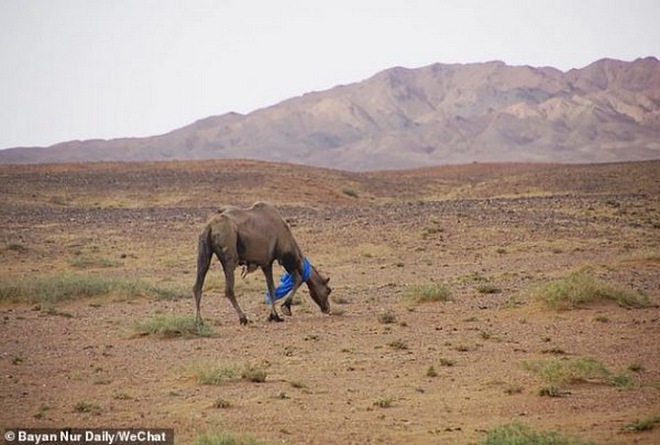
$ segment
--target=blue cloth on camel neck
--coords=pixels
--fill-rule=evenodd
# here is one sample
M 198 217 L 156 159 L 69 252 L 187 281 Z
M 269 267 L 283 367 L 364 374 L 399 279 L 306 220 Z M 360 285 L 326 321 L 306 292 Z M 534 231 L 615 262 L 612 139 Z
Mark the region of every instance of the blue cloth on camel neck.
M 278 300 L 282 298 L 290 292 L 293 288 L 294 284 L 294 278 L 290 273 L 286 272 L 280 277 L 280 282 L 275 291 L 275 295 L 274 299 Z M 303 259 L 303 268 L 302 279 L 304 283 L 309 280 L 311 273 L 311 265 L 308 259 L 305 256 Z M 270 298 L 267 289 L 265 294 L 266 298 L 266 303 L 270 303 Z

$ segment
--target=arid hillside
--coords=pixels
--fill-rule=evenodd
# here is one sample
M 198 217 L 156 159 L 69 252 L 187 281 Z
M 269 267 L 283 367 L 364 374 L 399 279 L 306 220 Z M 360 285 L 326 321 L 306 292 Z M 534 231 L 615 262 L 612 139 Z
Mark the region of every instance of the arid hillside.
M 396 171 L 354 172 L 245 160 L 27 165 L 0 166 L 0 426 L 66 428 L 173 428 L 177 444 L 242 443 L 275 444 L 481 444 L 498 435 L 545 439 L 570 438 L 569 444 L 660 444 L 660 161 L 587 165 L 524 164 L 470 164 Z M 195 280 L 198 233 L 221 205 L 249 206 L 257 200 L 276 204 L 308 258 L 331 281 L 331 315 L 323 315 L 302 287 L 289 316 L 281 323 L 267 322 L 263 275 L 258 271 L 236 281 L 237 300 L 251 322 L 244 327 L 223 295 L 225 283 L 218 263 L 213 264 L 204 287 L 201 328 L 195 325 L 191 287 Z
M 469 64 L 436 64 L 416 69 L 392 68 L 359 82 L 305 95 L 244 115 L 233 113 L 209 117 L 163 135 L 146 138 L 131 138 L 66 142 L 47 148 L 22 148 L 0 151 L 0 163 L 25 163 L 182 160 L 228 158 L 247 158 L 352 170 L 381 170 L 476 162 L 541 162 L 586 163 L 659 159 L 660 150 L 660 61 L 650 57 L 631 62 L 603 59 L 583 68 L 564 72 L 548 67 L 508 66 L 501 62 Z

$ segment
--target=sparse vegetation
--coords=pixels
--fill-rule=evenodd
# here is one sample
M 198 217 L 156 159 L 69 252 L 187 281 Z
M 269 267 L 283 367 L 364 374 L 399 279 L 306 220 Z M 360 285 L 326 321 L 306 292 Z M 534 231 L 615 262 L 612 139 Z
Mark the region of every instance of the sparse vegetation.
M 78 401 L 74 407 L 74 411 L 80 413 L 86 413 L 97 416 L 102 414 L 102 408 L 97 404 L 85 401 Z
M 193 367 L 193 374 L 197 383 L 201 385 L 220 385 L 228 381 L 237 380 L 238 374 L 237 370 L 233 367 L 228 366 L 222 367 L 198 364 Z
M 346 304 L 350 304 L 350 300 L 345 296 L 332 294 L 330 298 L 330 299 L 333 303 L 342 305 Z
M 264 441 L 254 438 L 253 436 L 244 434 L 240 435 L 224 432 L 220 432 L 218 433 L 208 433 L 196 437 L 193 443 L 195 445 L 269 445 L 269 442 Z
M 351 188 L 345 188 L 341 190 L 343 194 L 352 198 L 359 198 L 359 193 L 355 190 Z
M 395 402 L 395 398 L 391 397 L 387 396 L 389 397 L 381 397 L 375 400 L 373 404 L 375 406 L 382 408 L 387 408 L 391 407 L 394 403 Z
M 35 413 L 33 417 L 36 419 L 41 419 L 45 418 L 47 411 L 51 408 L 43 403 L 39 408 L 37 412 L 38 413 Z
M 194 316 L 183 316 L 170 314 L 168 315 L 157 315 L 143 322 L 140 322 L 135 325 L 135 329 L 138 335 L 151 335 L 163 339 L 180 337 L 184 338 L 201 337 L 209 337 L 213 335 L 209 326 L 205 323 L 198 325 Z
M 523 424 L 517 422 L 496 427 L 488 431 L 485 439 L 478 444 L 483 445 L 580 445 L 586 445 L 593 443 L 579 438 L 566 435 L 555 431 L 545 432 L 538 432 Z
M 41 311 L 43 314 L 47 315 L 60 316 L 66 318 L 72 318 L 75 316 L 70 312 L 64 311 L 57 308 L 54 303 L 45 303 L 41 304 L 36 304 L 33 309 Z
M 3 249 L 10 252 L 14 252 L 20 254 L 25 254 L 29 252 L 29 248 L 27 247 L 23 244 L 14 243 L 10 243 Z
M 477 286 L 477 291 L 482 294 L 498 294 L 502 292 L 501 288 L 495 285 L 491 284 L 480 284 L 482 285 Z
M 439 360 L 441 366 L 450 367 L 454 366 L 455 365 L 455 361 L 451 359 L 441 357 Z
M 475 348 L 466 344 L 457 344 L 459 345 L 455 345 L 453 349 L 459 352 L 468 352 Z
M 308 389 L 307 385 L 299 381 L 291 381 L 290 384 L 293 388 L 302 389 Z
M 640 432 L 649 431 L 653 429 L 660 424 L 660 416 L 655 416 L 646 419 L 640 420 L 627 424 L 622 427 L 622 430 L 628 432 Z
M 550 347 L 552 348 L 547 348 L 542 350 L 541 353 L 546 354 L 558 355 L 562 355 L 566 354 L 565 350 L 559 347 Z
M 210 364 L 197 364 L 192 367 L 192 373 L 197 383 L 201 385 L 221 385 L 226 382 L 241 380 L 257 383 L 264 383 L 267 377 L 267 373 L 265 369 L 258 365 L 249 364 L 242 367 L 232 366 L 218 366 Z
M 634 372 L 638 373 L 644 371 L 644 367 L 641 363 L 637 362 L 635 362 L 628 366 L 628 370 Z
M 426 227 L 422 232 L 422 239 L 426 239 L 425 240 L 434 235 L 444 232 L 444 229 L 440 227 L 434 226 L 429 226 L 431 227 Z
M 562 392 L 560 388 L 556 386 L 545 386 L 540 388 L 538 392 L 539 396 L 544 397 L 560 397 L 562 396 Z
M 573 359 L 558 359 L 524 362 L 523 364 L 524 368 L 540 376 L 542 380 L 552 385 L 557 385 L 572 384 L 586 382 L 610 383 L 611 373 L 602 363 L 590 357 L 580 357 Z
M 408 348 L 408 343 L 401 339 L 397 339 L 388 343 L 388 347 L 389 345 L 392 349 L 399 350 L 407 350 Z
M 215 400 L 213 404 L 213 407 L 219 409 L 225 409 L 231 407 L 231 403 L 225 399 L 220 397 Z
M 654 396 L 660 385 L 655 366 L 658 309 L 625 310 L 612 299 L 579 304 L 571 313 L 540 309 L 537 285 L 568 276 L 567 267 L 589 267 L 583 272 L 609 285 L 647 294 L 651 307 L 658 304 L 660 255 L 650 221 L 660 221 L 656 176 L 659 164 L 576 166 L 471 165 L 406 173 L 342 173 L 224 159 L 199 163 L 104 163 L 95 165 L 11 166 L 2 171 L 6 212 L 2 213 L 0 256 L 5 264 L 0 283 L 20 284 L 22 297 L 0 298 L 0 325 L 5 337 L 0 365 L 6 367 L 5 392 L 18 395 L 26 409 L 6 412 L 12 423 L 48 426 L 67 417 L 92 425 L 125 425 L 128 411 L 138 411 L 145 426 L 162 424 L 164 409 L 180 443 L 225 443 L 385 442 L 480 443 L 489 429 L 518 420 L 544 440 L 552 430 L 594 441 L 651 441 L 660 430 Z M 252 323 L 241 327 L 224 296 L 225 278 L 216 257 L 206 281 L 202 312 L 215 339 L 177 331 L 164 334 L 139 332 L 137 324 L 162 316 L 195 314 L 191 288 L 195 279 L 197 236 L 208 215 L 219 204 L 247 205 L 259 199 L 274 200 L 315 267 L 332 278 L 331 313 L 340 317 L 322 315 L 303 284 L 295 296 L 293 314 L 282 323 L 267 323 L 263 273 L 258 270 L 244 278 L 236 270 L 236 296 Z M 554 384 L 522 368 L 522 361 L 558 362 L 561 367 L 590 354 L 608 373 Z M 62 274 L 70 286 L 73 277 L 109 282 L 108 291 L 78 295 L 67 288 L 63 297 L 54 297 L 54 279 Z M 423 304 L 410 291 L 414 285 L 427 289 L 439 283 L 449 289 L 449 301 Z M 66 184 L 71 186 L 66 208 L 48 204 L 50 194 L 61 195 Z M 79 400 L 99 405 L 101 416 L 73 409 Z M 267 373 L 264 384 L 247 380 L 250 366 Z M 484 425 L 483 406 L 494 400 L 497 414 Z M 598 405 L 586 417 L 564 408 Z M 362 422 L 356 428 L 331 428 L 346 423 L 346 417 Z M 605 205 L 606 198 L 620 202 L 624 215 Z M 302 407 L 306 409 L 301 424 L 289 414 Z M 357 200 L 341 193 L 344 186 L 360 192 Z M 283 269 L 274 263 L 275 284 Z M 44 298 L 34 294 L 44 285 Z
M 524 392 L 524 388 L 522 385 L 516 384 L 508 384 L 504 390 L 505 394 L 510 395 L 520 394 Z
M 410 286 L 405 292 L 405 298 L 406 298 L 417 303 L 426 303 L 447 301 L 451 300 L 451 291 L 445 284 L 430 284 L 428 285 L 418 285 Z
M 624 373 L 611 376 L 610 383 L 614 386 L 620 388 L 630 388 L 636 386 L 637 384 L 631 376 Z
M 171 298 L 175 294 L 181 293 L 179 289 L 155 286 L 136 280 L 100 276 L 85 274 L 60 273 L 47 276 L 38 276 L 7 280 L 0 278 L 0 302 L 52 304 L 62 301 L 103 296 L 113 294 L 118 296 L 132 298 L 142 296 L 151 295 L 161 298 Z
M 267 374 L 266 370 L 262 367 L 257 365 L 247 365 L 243 370 L 241 375 L 242 379 L 252 382 L 258 383 L 262 383 L 266 381 Z
M 116 290 L 126 291 L 125 284 L 117 280 L 85 275 L 58 274 L 53 276 L 32 277 L 23 279 L 0 282 L 0 301 L 11 302 L 38 303 L 50 303 L 67 300 L 104 295 Z
M 595 277 L 586 271 L 579 271 L 570 274 L 566 277 L 555 280 L 544 285 L 537 289 L 536 293 L 539 299 L 548 307 L 552 309 L 572 309 L 585 305 L 598 302 L 612 301 L 623 307 L 632 308 L 639 308 L 648 307 L 650 303 L 648 297 L 640 293 L 627 290 L 612 285 Z
M 383 324 L 392 324 L 397 322 L 397 318 L 395 313 L 389 310 L 388 310 L 378 314 L 378 321 Z
M 108 268 L 120 266 L 121 264 L 120 262 L 106 258 L 86 255 L 82 254 L 75 256 L 68 261 L 68 264 L 72 267 L 81 269 L 98 268 Z

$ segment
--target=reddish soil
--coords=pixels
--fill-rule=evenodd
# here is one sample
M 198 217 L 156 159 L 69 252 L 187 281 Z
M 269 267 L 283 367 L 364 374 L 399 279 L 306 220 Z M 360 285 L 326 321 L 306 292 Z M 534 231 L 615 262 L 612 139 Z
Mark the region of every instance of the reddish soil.
M 49 277 L 62 272 L 141 280 L 188 290 L 195 277 L 196 239 L 208 215 L 222 204 L 248 205 L 259 199 L 279 205 L 305 253 L 324 274 L 331 276 L 333 315 L 323 316 L 305 292 L 284 323 L 267 323 L 268 309 L 263 303 L 263 279 L 257 272 L 238 282 L 238 300 L 252 322 L 244 328 L 223 296 L 219 265 L 211 269 L 201 309 L 212 330 L 212 337 L 163 339 L 137 335 L 135 325 L 159 314 L 193 315 L 192 296 L 182 291 L 181 298 L 132 297 L 120 294 L 61 302 L 47 309 L 27 303 L 0 303 L 0 427 L 174 427 L 178 443 L 192 443 L 198 434 L 217 432 L 245 433 L 272 443 L 320 444 L 409 443 L 478 443 L 488 430 L 516 421 L 540 431 L 553 430 L 605 444 L 660 444 L 660 425 L 649 431 L 628 432 L 626 425 L 660 415 L 660 162 L 581 166 L 533 165 L 469 165 L 401 172 L 351 173 L 287 165 L 242 161 L 0 167 L 0 252 L 3 286 L 28 276 Z M 537 301 L 538 286 L 585 267 L 595 278 L 648 296 L 652 306 L 633 310 L 605 302 L 565 311 L 550 310 Z M 630 382 L 622 388 L 599 380 L 561 385 L 561 397 L 541 397 L 538 390 L 548 384 L 523 364 L 539 360 L 571 360 L 591 356 L 616 375 L 625 374 Z M 199 385 L 194 370 L 212 366 L 241 368 L 251 364 L 268 372 L 264 383 L 235 380 L 216 385 Z M 411 286 L 444 283 L 451 291 L 450 301 L 416 304 L 405 297 Z M 79 413 L 80 402 L 92 403 L 97 409 Z M 385 312 L 395 315 L 393 323 L 382 323 Z M 485 294 L 483 284 L 500 292 Z M 219 398 L 229 406 L 214 407 Z

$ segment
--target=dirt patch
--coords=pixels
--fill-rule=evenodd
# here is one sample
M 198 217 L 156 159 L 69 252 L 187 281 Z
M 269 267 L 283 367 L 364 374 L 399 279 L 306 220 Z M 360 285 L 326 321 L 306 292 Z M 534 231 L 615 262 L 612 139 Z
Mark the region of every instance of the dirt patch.
M 657 306 L 660 301 L 660 182 L 657 162 L 600 166 L 475 165 L 414 171 L 358 174 L 265 163 L 218 161 L 207 163 L 111 164 L 1 168 L 0 257 L 3 263 L 2 283 L 15 283 L 32 276 L 84 275 L 142 282 L 176 289 L 170 296 L 123 292 L 44 305 L 6 301 L 1 305 L 0 366 L 0 423 L 4 426 L 43 427 L 174 427 L 178 443 L 191 443 L 198 434 L 215 431 L 246 432 L 267 441 L 293 443 L 475 443 L 484 438 L 486 430 L 517 421 L 539 430 L 557 430 L 602 443 L 659 443 L 659 426 L 649 431 L 628 431 L 624 426 L 659 415 L 660 397 L 660 316 Z M 208 215 L 222 204 L 246 205 L 259 199 L 277 203 L 305 252 L 323 273 L 331 276 L 333 316 L 323 316 L 304 293 L 285 323 L 268 323 L 261 276 L 256 273 L 237 283 L 238 300 L 252 323 L 244 328 L 222 295 L 223 283 L 217 265 L 211 270 L 201 308 L 213 334 L 205 338 L 162 338 L 137 334 L 136 324 L 160 315 L 192 316 L 196 237 Z M 583 268 L 599 279 L 648 296 L 652 306 L 636 310 L 604 302 L 561 313 L 545 308 L 535 299 L 537 286 Z M 611 379 L 559 383 L 556 394 L 548 391 L 550 384 L 525 364 L 568 361 L 590 357 L 608 370 Z M 198 369 L 240 370 L 251 366 L 267 373 L 263 383 L 232 377 L 216 385 L 202 385 L 195 376 Z M 446 301 L 415 303 L 409 295 L 412 286 L 444 285 L 451 292 Z

